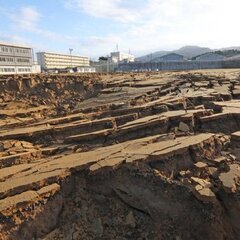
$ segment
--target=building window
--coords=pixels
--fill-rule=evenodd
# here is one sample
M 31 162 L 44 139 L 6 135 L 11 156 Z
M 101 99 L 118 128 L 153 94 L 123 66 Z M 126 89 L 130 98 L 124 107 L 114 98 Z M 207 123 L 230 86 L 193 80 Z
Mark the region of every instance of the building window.
M 0 62 L 12 62 L 10 63 L 14 62 L 14 59 L 10 57 L 0 57 Z
M 23 49 L 15 48 L 15 52 L 18 54 L 30 55 L 30 53 L 31 53 L 29 49 Z
M 27 73 L 31 72 L 31 69 L 29 68 L 18 68 L 18 72 L 23 73 Z
M 8 48 L 6 47 L 1 47 L 1 52 L 8 52 Z
M 22 63 L 30 63 L 30 60 L 29 59 L 21 58 L 17 58 L 17 62 Z
M 5 73 L 15 73 L 15 69 L 13 68 L 0 68 L 0 72 Z

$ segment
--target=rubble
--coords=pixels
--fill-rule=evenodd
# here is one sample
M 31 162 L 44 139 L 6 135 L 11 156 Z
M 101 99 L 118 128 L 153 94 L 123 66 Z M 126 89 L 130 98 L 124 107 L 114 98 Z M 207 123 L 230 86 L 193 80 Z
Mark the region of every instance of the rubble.
M 240 239 L 239 232 L 240 211 L 239 206 L 240 176 L 240 133 L 240 102 L 238 92 L 240 88 L 239 70 L 204 70 L 206 71 L 137 73 L 93 74 L 73 75 L 75 74 L 10 76 L 0 78 L 0 239 L 7 240 L 40 239 L 44 240 L 81 239 L 211 239 Z M 234 90 L 230 87 L 234 81 Z

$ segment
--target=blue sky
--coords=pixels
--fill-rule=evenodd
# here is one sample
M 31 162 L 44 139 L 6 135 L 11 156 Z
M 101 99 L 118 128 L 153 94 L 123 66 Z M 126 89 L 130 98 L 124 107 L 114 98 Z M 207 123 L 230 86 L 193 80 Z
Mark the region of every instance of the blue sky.
M 138 56 L 142 54 L 149 53 L 158 50 L 171 50 L 186 45 L 197 45 L 216 48 L 240 45 L 240 37 L 238 25 L 240 21 L 240 16 L 239 12 L 240 6 L 239 0 L 127 0 L 0 0 L 0 41 L 11 42 L 25 44 L 32 46 L 35 51 L 50 51 L 67 53 L 69 48 L 74 48 L 73 53 L 88 56 L 92 58 L 96 58 L 101 55 L 105 55 L 116 48 L 118 42 L 119 50 L 126 51 L 130 49 L 132 53 Z

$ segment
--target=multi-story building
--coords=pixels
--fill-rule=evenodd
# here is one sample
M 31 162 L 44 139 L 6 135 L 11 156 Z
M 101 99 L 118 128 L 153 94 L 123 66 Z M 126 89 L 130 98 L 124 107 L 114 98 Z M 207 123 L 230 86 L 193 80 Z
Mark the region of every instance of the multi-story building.
M 42 69 L 48 71 L 46 70 L 57 69 L 62 69 L 78 67 L 88 67 L 90 64 L 89 58 L 87 57 L 77 56 L 64 54 L 47 52 L 38 52 L 37 55 L 37 60 L 39 65 L 41 65 Z
M 121 52 L 117 51 L 119 52 L 111 52 L 111 61 L 115 63 L 122 62 L 134 62 L 135 58 L 133 55 L 126 53 Z
M 5 43 L 0 43 L 0 74 L 18 74 L 31 73 L 35 73 L 40 72 L 40 67 L 38 68 L 34 63 L 33 59 L 32 48 L 25 46 L 18 45 Z

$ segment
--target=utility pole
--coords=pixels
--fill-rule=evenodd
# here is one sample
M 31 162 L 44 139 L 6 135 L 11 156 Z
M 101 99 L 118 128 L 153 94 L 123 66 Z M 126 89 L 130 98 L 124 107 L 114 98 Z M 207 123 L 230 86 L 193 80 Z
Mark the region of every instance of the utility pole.
M 152 52 L 151 55 L 151 72 L 153 70 L 152 67 Z
M 109 72 L 109 58 L 107 58 L 107 75 Z
M 69 48 L 70 55 L 71 61 L 71 69 L 72 67 L 72 53 L 73 49 Z

